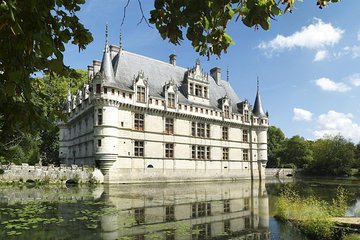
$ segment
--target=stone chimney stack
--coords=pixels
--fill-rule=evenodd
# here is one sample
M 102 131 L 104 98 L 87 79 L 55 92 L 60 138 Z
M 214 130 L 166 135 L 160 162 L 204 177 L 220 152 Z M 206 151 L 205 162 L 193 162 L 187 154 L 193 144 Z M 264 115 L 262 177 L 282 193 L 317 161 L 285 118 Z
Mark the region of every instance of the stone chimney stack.
M 210 75 L 214 78 L 215 82 L 219 85 L 221 78 L 221 68 L 215 67 L 210 70 Z
M 171 65 L 172 64 L 174 66 L 176 66 L 176 55 L 175 54 L 171 54 L 169 57 L 169 61 Z

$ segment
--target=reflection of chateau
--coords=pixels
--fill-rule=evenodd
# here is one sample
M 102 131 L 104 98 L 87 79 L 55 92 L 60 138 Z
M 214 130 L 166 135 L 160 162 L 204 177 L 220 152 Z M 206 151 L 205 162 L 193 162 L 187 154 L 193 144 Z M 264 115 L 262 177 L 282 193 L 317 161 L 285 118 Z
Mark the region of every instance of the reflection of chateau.
M 103 239 L 120 239 L 127 237 L 126 239 L 234 239 L 245 237 L 249 239 L 270 239 L 268 200 L 264 181 L 260 182 L 245 181 L 241 183 L 209 183 L 205 184 L 195 183 L 190 187 L 186 184 L 172 184 L 162 186 L 144 185 L 111 186 L 105 190 L 108 199 L 108 203 L 114 205 L 118 211 L 116 213 L 103 216 L 101 222 Z
M 171 54 L 169 63 L 160 61 L 125 51 L 122 46 L 109 46 L 107 40 L 102 61 L 94 61 L 88 70 L 90 84 L 85 86 L 74 96 L 68 95 L 67 104 L 68 122 L 60 125 L 60 157 L 64 163 L 92 164 L 96 163 L 104 174 L 106 182 L 132 182 L 227 179 L 244 178 L 264 178 L 264 171 L 267 158 L 267 136 L 268 118 L 263 109 L 258 90 L 253 109 L 247 100 L 240 100 L 228 82 L 221 77 L 221 69 L 215 67 L 208 73 L 204 72 L 198 60 L 192 68 L 184 68 L 176 65 L 176 56 Z

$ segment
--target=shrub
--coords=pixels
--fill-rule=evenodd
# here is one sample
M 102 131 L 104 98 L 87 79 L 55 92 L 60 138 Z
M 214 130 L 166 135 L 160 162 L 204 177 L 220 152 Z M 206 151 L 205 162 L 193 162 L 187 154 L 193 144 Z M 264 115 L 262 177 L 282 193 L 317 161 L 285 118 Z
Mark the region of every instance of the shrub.
M 0 175 L 4 174 L 5 170 L 4 172 L 4 169 L 0 169 Z
M 345 214 L 347 197 L 346 193 L 342 188 L 338 188 L 338 194 L 331 204 L 313 197 L 302 198 L 292 188 L 285 188 L 278 199 L 277 204 L 277 210 L 275 216 L 283 220 L 288 220 L 294 223 L 304 232 L 313 239 L 333 239 L 336 233 L 335 230 L 335 224 L 332 220 L 332 217 L 338 216 L 342 216 Z

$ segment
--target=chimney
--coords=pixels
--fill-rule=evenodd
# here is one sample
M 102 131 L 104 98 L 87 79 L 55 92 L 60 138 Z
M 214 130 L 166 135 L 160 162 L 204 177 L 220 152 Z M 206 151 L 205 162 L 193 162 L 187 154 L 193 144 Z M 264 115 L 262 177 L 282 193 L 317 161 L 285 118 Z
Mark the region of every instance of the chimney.
M 111 59 L 113 60 L 115 56 L 119 53 L 120 48 L 119 47 L 114 45 L 110 45 L 110 47 Z
M 98 72 L 100 71 L 101 63 L 101 61 L 97 60 L 93 60 L 93 71 L 94 75 Z
M 173 65 L 174 66 L 176 66 L 176 55 L 175 54 L 171 54 L 169 57 L 169 63 Z
M 210 75 L 214 78 L 215 82 L 219 85 L 221 78 L 221 68 L 215 67 L 210 70 Z
M 94 76 L 94 67 L 90 65 L 88 65 L 88 81 L 91 81 Z

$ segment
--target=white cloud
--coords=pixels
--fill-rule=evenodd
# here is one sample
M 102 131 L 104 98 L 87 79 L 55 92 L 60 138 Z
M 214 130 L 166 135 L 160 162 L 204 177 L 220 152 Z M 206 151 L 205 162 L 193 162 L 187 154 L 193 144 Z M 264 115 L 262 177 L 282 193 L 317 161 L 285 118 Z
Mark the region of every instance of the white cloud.
M 298 108 L 293 108 L 293 114 L 294 112 L 293 120 L 298 121 L 310 121 L 312 120 L 312 116 L 313 114 L 311 112 L 304 109 Z
M 360 73 L 355 73 L 357 74 L 354 74 L 349 77 L 350 81 L 354 86 L 359 87 L 360 85 Z
M 323 77 L 322 78 L 315 80 L 316 85 L 320 87 L 322 90 L 327 91 L 344 92 L 351 90 L 351 86 L 350 88 L 347 84 L 341 82 L 337 83 L 327 78 Z
M 355 46 L 351 47 L 351 53 L 353 58 L 357 58 L 360 57 L 360 45 L 353 45 Z
M 327 50 L 319 50 L 318 52 L 317 50 L 315 57 L 313 61 L 315 62 L 324 60 L 324 59 L 328 57 L 329 55 Z
M 318 122 L 318 130 L 314 131 L 314 136 L 317 138 L 321 138 L 328 135 L 334 136 L 335 135 L 340 134 L 346 138 L 349 138 L 356 142 L 360 141 L 360 125 L 353 122 L 353 116 L 351 113 L 347 113 L 347 114 L 334 111 L 335 110 L 330 110 L 328 113 L 322 114 L 318 117 L 317 124 Z
M 357 40 L 360 41 L 360 29 L 357 34 Z
M 348 46 L 344 47 L 341 51 L 335 54 L 336 57 L 346 56 L 347 55 L 351 55 L 353 59 L 354 58 L 359 58 L 360 56 L 360 45 L 355 45 L 351 46 Z
M 317 49 L 321 48 L 338 43 L 342 36 L 345 31 L 339 28 L 334 28 L 331 23 L 325 23 L 320 19 L 315 19 L 314 23 L 313 23 L 308 26 L 302 27 L 302 29 L 288 36 L 278 35 L 272 40 L 268 42 L 261 42 L 258 47 L 261 49 L 273 51 L 283 49 L 290 49 L 296 47 L 306 48 L 311 49 Z

